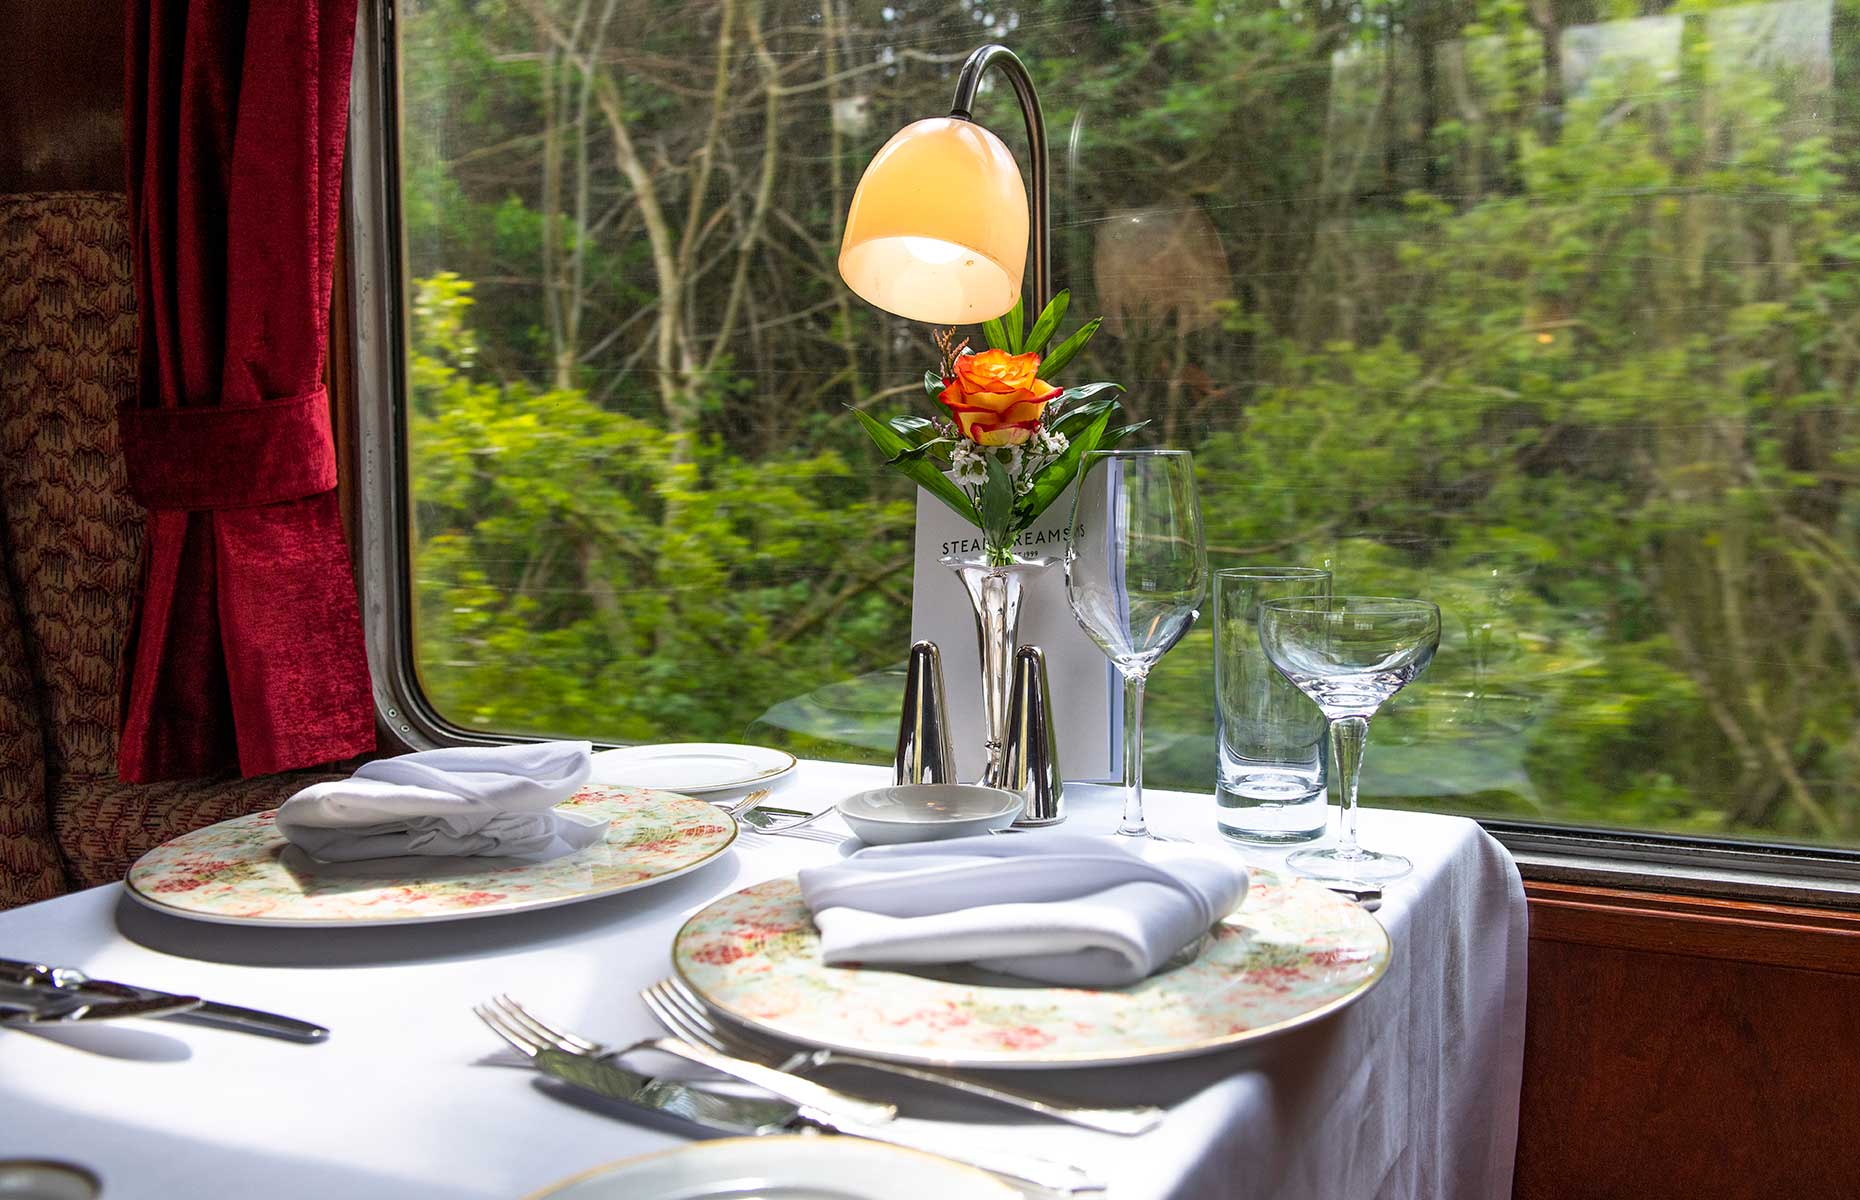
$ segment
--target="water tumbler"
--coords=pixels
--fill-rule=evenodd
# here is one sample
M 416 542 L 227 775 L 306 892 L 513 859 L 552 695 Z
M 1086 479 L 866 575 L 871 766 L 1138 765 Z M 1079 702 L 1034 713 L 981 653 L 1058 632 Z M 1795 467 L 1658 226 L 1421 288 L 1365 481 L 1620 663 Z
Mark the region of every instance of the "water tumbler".
M 1217 571 L 1214 590 L 1216 723 L 1218 748 L 1217 819 L 1222 834 L 1245 844 L 1293 844 L 1317 839 L 1326 833 L 1327 723 L 1320 709 L 1269 665 L 1259 643 L 1258 622 L 1260 604 L 1268 599 L 1330 596 L 1332 575 L 1326 570 L 1299 567 L 1245 566 Z

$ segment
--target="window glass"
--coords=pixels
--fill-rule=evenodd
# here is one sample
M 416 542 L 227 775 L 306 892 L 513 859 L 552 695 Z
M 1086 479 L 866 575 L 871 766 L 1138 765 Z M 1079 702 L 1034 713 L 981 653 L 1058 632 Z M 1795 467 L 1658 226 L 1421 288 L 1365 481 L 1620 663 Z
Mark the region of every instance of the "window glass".
M 981 42 L 1006 41 L 1037 77 L 1052 141 L 1055 281 L 1106 324 L 1069 378 L 1122 380 L 1147 442 L 1196 452 L 1212 562 L 1332 565 L 1341 591 L 1428 596 L 1444 610 L 1443 652 L 1377 722 L 1365 801 L 1540 821 L 1826 844 L 1860 843 L 1860 198 L 1860 0 L 1740 4 L 1538 0 L 1079 2 L 401 0 L 399 16 L 416 658 L 429 701 L 458 726 L 615 739 L 748 739 L 883 762 L 893 739 L 909 625 L 913 503 L 845 411 L 930 413 L 920 380 L 937 359 L 931 331 L 852 298 L 834 270 L 846 204 L 867 160 L 904 123 L 946 112 L 957 66 Z M 1148 779 L 1206 792 L 1213 775 L 1210 623 L 1205 619 L 1152 677 Z M 993 78 L 974 114 L 1022 154 L 1026 142 L 1010 91 Z

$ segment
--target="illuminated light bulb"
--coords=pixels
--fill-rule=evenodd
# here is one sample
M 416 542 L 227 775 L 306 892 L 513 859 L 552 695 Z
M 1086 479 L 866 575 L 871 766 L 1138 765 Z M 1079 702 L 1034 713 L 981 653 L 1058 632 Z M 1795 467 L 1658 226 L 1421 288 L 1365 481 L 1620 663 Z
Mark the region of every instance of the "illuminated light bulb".
M 925 263 L 935 265 L 945 265 L 972 253 L 966 248 L 958 244 L 927 238 L 907 237 L 902 239 L 906 250 L 911 256 Z

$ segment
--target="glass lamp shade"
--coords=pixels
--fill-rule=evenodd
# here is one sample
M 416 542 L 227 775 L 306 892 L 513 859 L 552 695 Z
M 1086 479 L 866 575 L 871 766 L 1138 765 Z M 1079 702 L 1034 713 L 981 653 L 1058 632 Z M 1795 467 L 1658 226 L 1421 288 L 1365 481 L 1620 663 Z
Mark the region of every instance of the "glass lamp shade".
M 851 291 L 880 308 L 907 318 L 942 325 L 974 324 L 1005 314 L 1019 298 L 1029 236 L 1028 198 L 1017 163 L 1001 139 L 973 121 L 949 117 L 919 120 L 893 135 L 868 166 L 851 201 L 838 266 Z

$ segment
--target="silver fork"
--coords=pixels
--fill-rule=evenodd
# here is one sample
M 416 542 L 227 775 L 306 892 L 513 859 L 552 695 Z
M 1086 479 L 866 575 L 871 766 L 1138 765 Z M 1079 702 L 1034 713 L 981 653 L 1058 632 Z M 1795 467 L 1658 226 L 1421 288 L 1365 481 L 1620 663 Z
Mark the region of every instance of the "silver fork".
M 799 1075 L 831 1064 L 849 1065 L 934 1084 L 1068 1123 L 1118 1135 L 1134 1136 L 1155 1128 L 1166 1115 L 1163 1110 L 1148 1106 L 1125 1108 L 1088 1108 L 1003 1088 L 955 1074 L 823 1049 L 790 1053 L 778 1044 L 752 1032 L 726 1029 L 713 1021 L 696 996 L 680 981 L 668 977 L 641 991 L 641 998 L 658 1021 L 675 1036 L 745 1060 L 763 1062 L 783 1072 Z
M 773 1132 L 797 1122 L 803 1127 L 889 1143 L 927 1153 L 942 1155 L 1002 1176 L 1018 1184 L 1066 1195 L 1105 1191 L 1104 1184 L 1075 1166 L 1033 1156 L 979 1150 L 963 1145 L 944 1145 L 940 1139 L 913 1133 L 894 1123 L 863 1124 L 843 1107 L 823 1108 L 803 1104 L 789 1108 L 785 1114 L 763 1114 L 771 1122 L 754 1132 Z M 599 1045 L 546 1025 L 504 995 L 489 1005 L 478 1005 L 473 1010 L 494 1033 L 549 1074 L 604 1095 L 609 1093 L 563 1071 L 560 1061 L 540 1058 L 551 1050 L 571 1058 L 590 1059 L 602 1057 Z M 732 1124 L 741 1124 L 745 1116 L 739 1102 L 728 1109 Z M 679 1113 L 715 1129 L 719 1126 L 706 1121 L 703 1111 Z M 707 1093 L 690 1092 L 686 1103 Z M 742 1073 L 731 1071 L 738 1078 L 747 1078 Z
M 771 796 L 771 789 L 761 788 L 750 792 L 732 803 L 718 805 L 735 817 L 756 807 Z
M 758 1063 L 671 1038 L 644 1039 L 629 1046 L 611 1049 L 550 1025 L 535 1016 L 508 995 L 498 995 L 487 1005 L 476 1005 L 473 1010 L 485 1024 L 511 1041 L 505 1030 L 520 1030 L 533 1042 L 538 1041 L 564 1053 L 596 1058 L 610 1056 L 617 1058 L 642 1050 L 656 1050 L 746 1082 L 798 1106 L 815 1109 L 867 1124 L 882 1124 L 896 1117 L 895 1105 L 867 1101 Z
M 748 832 L 771 836 L 786 836 L 836 845 L 847 839 L 827 830 L 811 828 L 812 823 L 834 811 L 831 807 L 809 814 L 787 809 L 775 809 L 763 803 L 771 794 L 768 789 L 761 789 L 748 795 L 727 810 L 738 823 L 748 828 Z

